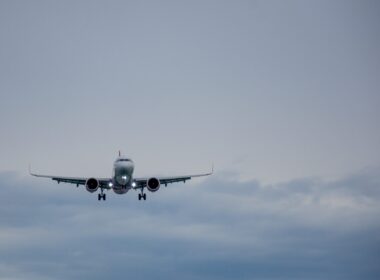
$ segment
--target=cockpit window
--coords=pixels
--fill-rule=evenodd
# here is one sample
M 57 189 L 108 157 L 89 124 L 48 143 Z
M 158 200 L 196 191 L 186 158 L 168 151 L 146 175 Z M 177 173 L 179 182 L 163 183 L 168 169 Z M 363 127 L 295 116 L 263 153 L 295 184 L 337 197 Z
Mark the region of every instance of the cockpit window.
M 123 159 L 118 159 L 118 162 L 130 162 L 131 160 L 130 159 L 122 158 Z

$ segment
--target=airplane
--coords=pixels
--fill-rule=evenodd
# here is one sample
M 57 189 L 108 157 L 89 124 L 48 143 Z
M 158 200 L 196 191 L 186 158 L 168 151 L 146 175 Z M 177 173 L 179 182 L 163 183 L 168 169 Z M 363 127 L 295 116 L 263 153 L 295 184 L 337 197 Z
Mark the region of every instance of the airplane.
M 112 178 L 96 178 L 92 177 L 88 178 L 82 177 L 67 177 L 44 175 L 32 173 L 30 165 L 29 168 L 29 172 L 32 176 L 45 178 L 49 178 L 55 181 L 59 184 L 60 182 L 74 184 L 78 187 L 83 184 L 88 192 L 93 193 L 100 189 L 100 193 L 98 193 L 98 200 L 106 201 L 106 195 L 103 190 L 112 190 L 117 194 L 124 194 L 131 190 L 140 190 L 138 197 L 139 200 L 146 200 L 146 193 L 143 192 L 145 188 L 151 192 L 155 192 L 159 190 L 161 185 L 167 186 L 168 184 L 178 182 L 185 182 L 195 177 L 200 177 L 212 175 L 214 171 L 213 165 L 211 172 L 202 174 L 189 175 L 169 177 L 155 177 L 135 178 L 133 177 L 134 167 L 134 162 L 129 158 L 121 155 L 119 150 L 119 156 L 114 160 Z

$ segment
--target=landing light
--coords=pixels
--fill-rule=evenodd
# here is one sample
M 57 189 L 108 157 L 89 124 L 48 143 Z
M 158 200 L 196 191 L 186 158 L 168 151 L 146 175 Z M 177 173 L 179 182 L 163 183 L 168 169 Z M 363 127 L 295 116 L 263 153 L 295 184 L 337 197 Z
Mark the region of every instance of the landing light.
M 136 182 L 132 182 L 132 187 L 136 187 Z
M 111 187 L 113 186 L 113 183 L 111 182 L 109 182 L 108 186 Z

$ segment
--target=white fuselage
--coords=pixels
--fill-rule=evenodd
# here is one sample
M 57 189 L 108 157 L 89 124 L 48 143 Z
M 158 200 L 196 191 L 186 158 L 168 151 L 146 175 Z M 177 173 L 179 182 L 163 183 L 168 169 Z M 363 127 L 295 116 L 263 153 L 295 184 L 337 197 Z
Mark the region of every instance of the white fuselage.
M 128 158 L 120 156 L 115 161 L 113 167 L 113 174 L 112 178 L 113 188 L 114 192 L 118 194 L 123 194 L 127 192 L 132 186 L 133 178 L 134 164 L 132 160 Z

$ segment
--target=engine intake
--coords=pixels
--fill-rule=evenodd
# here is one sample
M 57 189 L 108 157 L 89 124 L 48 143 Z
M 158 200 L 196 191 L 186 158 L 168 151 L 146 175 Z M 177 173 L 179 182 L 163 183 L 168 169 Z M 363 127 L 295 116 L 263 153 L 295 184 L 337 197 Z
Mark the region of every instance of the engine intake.
M 94 178 L 90 178 L 88 179 L 87 179 L 86 183 L 86 187 L 87 191 L 91 192 L 92 193 L 97 191 L 99 187 L 99 185 L 100 185 L 98 180 Z
M 147 189 L 151 192 L 156 192 L 160 187 L 160 183 L 159 179 L 158 179 L 154 177 L 147 179 Z

